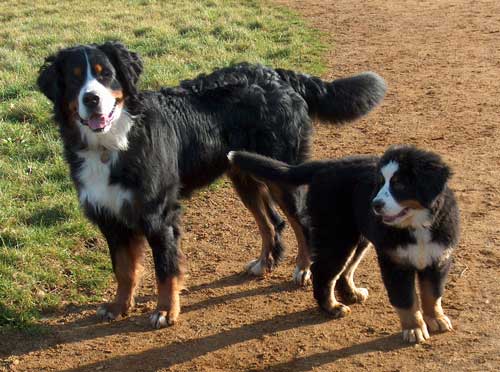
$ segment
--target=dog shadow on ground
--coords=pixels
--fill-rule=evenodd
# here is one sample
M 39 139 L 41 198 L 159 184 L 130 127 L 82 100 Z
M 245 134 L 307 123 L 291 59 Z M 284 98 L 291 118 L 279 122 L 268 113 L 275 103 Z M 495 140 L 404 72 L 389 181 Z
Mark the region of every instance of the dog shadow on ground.
M 172 367 L 221 349 L 253 339 L 258 339 L 266 335 L 284 331 L 294 328 L 299 328 L 323 323 L 330 320 L 318 311 L 304 310 L 297 312 L 278 316 L 197 339 L 193 339 L 180 343 L 174 343 L 166 346 L 155 348 L 139 353 L 116 357 L 79 367 L 65 370 L 64 372 L 78 372 L 101 370 L 122 370 L 126 368 L 132 372 L 134 366 L 138 366 L 141 371 L 149 372 Z M 254 372 L 275 371 L 308 371 L 315 367 L 334 362 L 340 359 L 371 352 L 378 351 L 386 352 L 403 348 L 410 346 L 402 342 L 400 335 L 391 335 L 362 343 L 327 352 L 319 353 L 260 369 L 250 370 Z
M 80 306 L 70 305 L 48 316 L 49 321 L 41 324 L 41 328 L 35 331 L 25 331 L 7 330 L 0 333 L 0 358 L 17 355 L 22 355 L 34 351 L 44 350 L 59 345 L 101 338 L 122 333 L 137 333 L 150 331 L 149 313 L 153 310 L 144 305 L 151 301 L 156 301 L 156 296 L 139 296 L 137 300 L 137 307 L 128 317 L 108 323 L 98 321 L 95 311 L 100 304 L 88 304 Z M 207 309 L 225 303 L 248 297 L 269 295 L 275 293 L 294 291 L 298 289 L 292 282 L 281 282 L 263 287 L 251 288 L 221 295 L 217 295 L 195 302 L 185 300 L 188 304 L 182 307 L 181 316 L 200 309 Z M 232 286 L 236 287 L 252 280 L 252 277 L 240 273 L 228 276 L 211 282 L 188 287 L 185 296 L 203 290 L 221 288 Z M 52 323 L 49 319 L 57 319 L 57 323 Z M 144 309 L 142 314 L 140 308 Z

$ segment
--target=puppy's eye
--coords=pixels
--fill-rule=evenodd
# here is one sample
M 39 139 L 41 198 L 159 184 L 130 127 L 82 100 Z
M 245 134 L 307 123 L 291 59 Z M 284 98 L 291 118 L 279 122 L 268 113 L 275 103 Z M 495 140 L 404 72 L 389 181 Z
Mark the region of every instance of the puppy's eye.
M 397 191 L 403 190 L 405 187 L 403 183 L 401 181 L 399 177 L 393 177 L 391 180 L 391 188 Z

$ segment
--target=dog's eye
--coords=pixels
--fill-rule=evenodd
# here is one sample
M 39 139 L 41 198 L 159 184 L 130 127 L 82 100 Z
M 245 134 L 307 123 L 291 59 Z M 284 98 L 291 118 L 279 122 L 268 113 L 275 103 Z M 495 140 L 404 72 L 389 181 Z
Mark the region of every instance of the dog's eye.
M 106 69 L 105 69 L 100 73 L 102 74 L 100 74 L 102 78 L 110 78 L 112 75 L 111 71 Z
M 403 183 L 401 181 L 399 177 L 392 177 L 391 182 L 391 188 L 397 191 L 403 190 L 405 187 Z

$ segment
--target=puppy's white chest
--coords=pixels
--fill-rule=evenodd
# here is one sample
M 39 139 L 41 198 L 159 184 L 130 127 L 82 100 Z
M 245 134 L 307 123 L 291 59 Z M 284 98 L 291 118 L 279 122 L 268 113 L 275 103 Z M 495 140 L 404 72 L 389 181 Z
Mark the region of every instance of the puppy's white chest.
M 79 191 L 79 199 L 82 206 L 89 205 L 101 212 L 105 211 L 118 216 L 124 203 L 132 201 L 132 192 L 116 184 L 110 184 L 110 167 L 117 158 L 117 151 L 111 151 L 103 157 L 100 152 L 91 150 L 78 152 L 79 157 L 84 161 L 77 176 L 81 184 Z
M 451 253 L 451 248 L 432 242 L 431 232 L 428 229 L 422 228 L 416 230 L 413 234 L 416 240 L 416 244 L 411 244 L 404 247 L 398 247 L 393 254 L 393 258 L 399 263 L 412 265 L 420 271 L 434 263 L 438 263 L 448 258 Z

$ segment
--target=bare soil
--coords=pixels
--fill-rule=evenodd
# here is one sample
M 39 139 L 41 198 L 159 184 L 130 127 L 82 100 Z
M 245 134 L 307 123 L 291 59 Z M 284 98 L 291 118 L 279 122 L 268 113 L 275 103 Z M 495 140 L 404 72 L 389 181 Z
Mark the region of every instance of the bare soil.
M 455 328 L 455 332 L 431 336 L 430 341 L 413 347 L 402 342 L 396 313 L 390 307 L 373 254 L 368 255 L 359 269 L 358 283 L 369 288 L 371 296 L 365 304 L 352 306 L 352 313 L 346 318 L 334 320 L 317 310 L 310 288 L 296 288 L 291 281 L 296 245 L 291 233 L 287 232 L 288 258 L 276 271 L 259 281 L 241 274 L 244 264 L 258 255 L 260 241 L 255 224 L 226 181 L 222 186 L 202 191 L 186 205 L 183 245 L 189 264 L 188 290 L 182 296 L 183 306 L 180 324 L 159 331 L 149 328 L 148 313 L 154 309 L 154 282 L 150 269 L 140 290 L 139 304 L 129 318 L 109 324 L 96 323 L 94 303 L 83 307 L 70 306 L 43 320 L 50 331 L 42 335 L 11 334 L 0 339 L 0 369 L 20 371 L 334 371 L 409 371 L 430 370 L 479 371 L 500 370 L 500 277 L 499 273 L 500 177 L 499 123 L 500 113 L 500 1 L 456 0 L 425 1 L 279 0 L 301 13 L 314 26 L 324 31 L 330 45 L 328 79 L 366 70 L 376 71 L 387 80 L 389 92 L 382 106 L 362 121 L 340 128 L 316 124 L 314 158 L 336 157 L 358 153 L 381 153 L 391 143 L 411 143 L 437 151 L 453 166 L 455 173 L 452 183 L 462 209 L 462 238 L 448 283 L 443 305 Z M 112 287 L 106 297 L 112 298 Z

